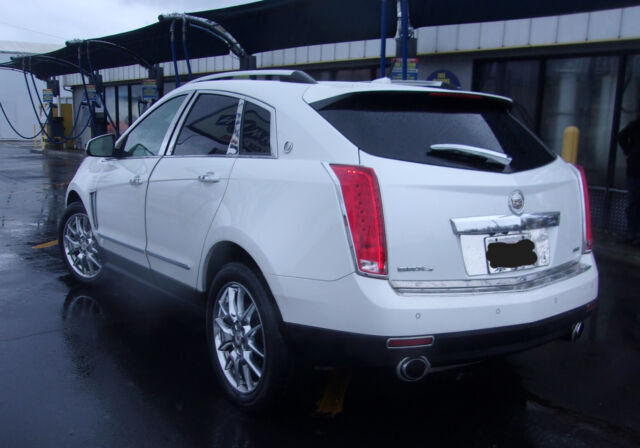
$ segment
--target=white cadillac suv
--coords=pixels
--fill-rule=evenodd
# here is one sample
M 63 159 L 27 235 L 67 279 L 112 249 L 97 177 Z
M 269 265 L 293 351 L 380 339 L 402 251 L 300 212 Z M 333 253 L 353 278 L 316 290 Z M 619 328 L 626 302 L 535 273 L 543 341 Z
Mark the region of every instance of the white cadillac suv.
M 599 278 L 593 255 L 587 188 L 584 172 L 554 155 L 510 113 L 512 103 L 508 98 L 425 85 L 392 84 L 387 78 L 370 82 L 316 82 L 304 72 L 275 70 L 226 73 L 200 78 L 172 91 L 141 116 L 116 142 L 112 134 L 90 140 L 86 157 L 68 188 L 65 211 L 58 230 L 63 259 L 71 273 L 81 282 L 97 282 L 107 267 L 200 302 L 206 310 L 208 344 L 213 367 L 222 386 L 235 403 L 248 408 L 265 408 L 277 398 L 290 377 L 292 359 L 311 352 L 314 362 L 392 366 L 402 380 L 420 380 L 430 369 L 467 363 L 532 347 L 561 337 L 580 334 L 582 323 L 596 305 Z

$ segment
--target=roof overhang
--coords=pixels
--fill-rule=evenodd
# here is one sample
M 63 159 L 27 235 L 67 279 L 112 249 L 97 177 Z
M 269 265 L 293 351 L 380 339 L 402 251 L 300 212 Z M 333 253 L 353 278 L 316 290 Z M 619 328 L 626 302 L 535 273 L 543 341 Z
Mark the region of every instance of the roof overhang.
M 381 12 L 387 15 L 385 37 L 394 37 L 396 24 L 396 6 L 394 0 L 387 0 L 383 12 L 381 0 L 266 0 L 228 8 L 188 13 L 220 23 L 250 54 L 273 50 L 320 44 L 381 38 Z M 508 0 L 451 0 L 445 3 L 421 0 L 409 0 L 411 24 L 416 27 L 504 20 L 566 14 L 639 5 L 639 0 L 542 0 L 523 2 Z M 94 42 L 89 44 L 89 57 L 93 69 L 103 69 L 139 63 L 134 54 L 151 64 L 171 61 L 170 21 L 162 21 L 133 31 L 98 38 L 128 49 L 126 53 L 113 46 Z M 10 63 L 11 67 L 29 70 L 41 78 L 78 72 L 78 44 L 73 44 L 42 56 L 34 55 L 18 58 Z M 225 43 L 196 28 L 188 28 L 187 42 L 190 59 L 229 54 L 229 48 Z M 181 25 L 178 29 L 178 58 L 182 60 Z M 88 68 L 86 60 L 82 67 Z

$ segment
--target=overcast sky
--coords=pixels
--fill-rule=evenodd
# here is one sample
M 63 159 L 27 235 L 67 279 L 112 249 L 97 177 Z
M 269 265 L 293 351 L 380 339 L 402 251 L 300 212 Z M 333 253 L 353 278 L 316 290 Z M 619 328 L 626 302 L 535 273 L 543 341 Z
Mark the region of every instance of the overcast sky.
M 0 0 L 0 40 L 61 44 L 70 39 L 98 37 L 127 31 L 155 23 L 159 14 L 174 12 L 190 12 L 221 8 L 249 2 L 249 0 Z

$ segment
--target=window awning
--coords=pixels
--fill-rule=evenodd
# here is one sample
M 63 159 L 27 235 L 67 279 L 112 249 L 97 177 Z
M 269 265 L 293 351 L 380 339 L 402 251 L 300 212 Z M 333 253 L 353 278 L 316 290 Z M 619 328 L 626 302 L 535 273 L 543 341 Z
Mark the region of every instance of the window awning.
M 230 32 L 249 54 L 292 47 L 380 38 L 381 0 L 265 0 L 258 2 L 222 9 L 187 13 L 217 22 Z M 451 0 L 444 2 L 421 0 L 410 0 L 410 20 L 413 27 L 418 27 L 548 16 L 631 6 L 640 4 L 639 0 L 541 0 L 525 2 L 515 2 L 511 0 Z M 119 50 L 112 46 L 94 42 L 89 47 L 91 66 L 94 70 L 135 64 L 141 61 L 131 56 L 131 52 L 151 64 L 172 61 L 169 27 L 171 23 L 165 21 L 127 32 L 98 38 L 129 49 L 130 53 Z M 28 70 L 41 78 L 79 72 L 77 45 L 71 45 L 49 53 L 18 58 L 9 63 L 11 67 Z M 228 54 L 229 50 L 226 44 L 199 29 L 189 28 L 187 38 L 189 58 L 193 59 Z M 396 5 L 394 0 L 387 0 L 385 11 L 387 18 L 386 37 L 394 37 L 396 25 Z M 176 23 L 177 57 L 182 60 L 182 23 Z M 83 69 L 89 70 L 88 62 L 83 54 Z

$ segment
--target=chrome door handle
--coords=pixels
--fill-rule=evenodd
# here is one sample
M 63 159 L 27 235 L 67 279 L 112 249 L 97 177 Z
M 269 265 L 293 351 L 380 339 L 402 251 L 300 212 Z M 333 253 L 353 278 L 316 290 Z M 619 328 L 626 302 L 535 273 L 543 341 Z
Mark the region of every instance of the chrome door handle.
M 141 176 L 135 176 L 135 177 L 129 180 L 130 185 L 137 186 L 142 184 L 145 182 L 139 177 Z
M 212 172 L 207 172 L 206 174 L 198 176 L 198 180 L 202 182 L 211 183 L 219 182 L 221 178 L 214 173 Z

